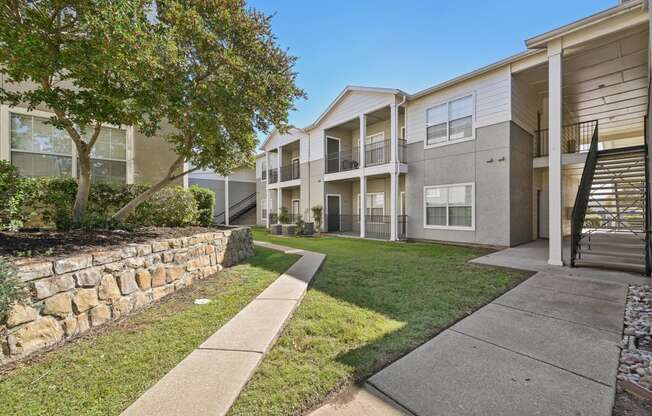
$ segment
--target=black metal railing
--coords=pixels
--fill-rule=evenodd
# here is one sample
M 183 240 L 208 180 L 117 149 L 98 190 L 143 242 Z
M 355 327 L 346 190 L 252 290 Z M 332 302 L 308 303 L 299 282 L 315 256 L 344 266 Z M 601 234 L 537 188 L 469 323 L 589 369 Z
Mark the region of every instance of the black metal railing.
M 360 152 L 358 147 L 351 147 L 353 148 L 338 152 L 330 153 L 326 155 L 325 173 L 334 173 L 358 169 L 360 166 L 359 160 Z
M 288 181 L 298 179 L 300 178 L 300 167 L 299 160 L 294 160 L 291 164 L 280 167 L 281 173 L 281 181 Z
M 406 140 L 402 139 L 398 139 L 398 159 L 400 163 L 406 163 L 406 156 L 407 144 Z
M 384 140 L 384 141 L 367 144 L 365 144 L 365 157 L 364 161 L 366 166 L 371 166 L 383 164 L 388 163 L 391 159 L 391 140 Z
M 595 122 L 586 160 L 576 197 L 571 218 L 571 266 L 574 267 L 579 246 L 583 237 L 582 233 L 594 175 L 598 154 L 598 143 L 599 139 L 598 126 L 597 122 Z
M 356 236 L 360 235 L 360 215 L 337 215 L 327 214 L 325 224 L 327 232 L 346 234 Z M 388 240 L 391 238 L 391 216 L 387 215 L 371 215 L 365 215 L 365 237 Z M 407 235 L 407 215 L 399 215 L 397 218 L 397 239 L 405 239 Z
M 280 216 L 275 212 L 269 214 L 268 217 L 270 224 L 274 224 L 278 223 L 283 224 L 295 224 L 302 216 L 299 214 L 285 213 L 284 215 L 282 212 Z
M 274 183 L 278 182 L 278 170 L 275 168 L 268 170 L 268 183 Z
M 562 126 L 561 149 L 562 153 L 573 153 L 588 152 L 590 147 L 593 134 L 598 125 L 598 120 L 591 120 Z M 549 129 L 542 129 L 535 132 L 534 147 L 534 157 L 549 156 Z
M 243 198 L 235 203 L 229 206 L 229 221 L 233 221 L 246 212 L 250 209 L 256 206 L 257 200 L 257 193 L 255 192 L 248 195 Z M 214 220 L 216 224 L 225 224 L 225 211 L 222 211 L 214 216 Z
M 651 220 L 650 199 L 649 168 L 650 170 L 649 159 L 649 154 L 647 142 L 648 140 L 648 117 L 644 116 L 644 137 L 645 159 L 645 196 L 644 200 L 645 208 L 645 276 L 651 276 L 652 272 L 652 249 L 650 232 L 651 234 L 650 224 Z

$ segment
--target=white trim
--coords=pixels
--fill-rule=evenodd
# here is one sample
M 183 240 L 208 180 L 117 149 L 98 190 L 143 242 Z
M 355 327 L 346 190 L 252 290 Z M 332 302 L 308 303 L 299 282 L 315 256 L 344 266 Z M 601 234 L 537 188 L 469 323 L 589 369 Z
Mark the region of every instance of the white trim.
M 267 216 L 268 218 L 267 211 L 267 202 L 264 200 L 267 198 L 263 197 L 261 200 L 261 220 L 267 221 Z
M 401 126 L 399 135 L 399 139 L 403 140 L 407 140 L 406 137 L 406 126 L 404 125 L 405 126 Z M 406 111 L 405 113 L 407 113 Z
M 11 161 L 10 124 L 9 109 L 8 105 L 0 105 L 0 126 L 8 126 L 5 128 L 0 129 L 0 160 Z
M 133 184 L 135 181 L 135 150 L 134 146 L 135 142 L 135 128 L 132 126 L 127 126 L 126 133 L 126 184 Z M 184 175 L 183 182 L 184 188 L 188 188 L 188 175 Z
M 334 136 L 326 135 L 325 134 L 324 151 L 324 155 L 325 167 L 324 171 L 327 171 L 328 169 L 329 158 L 328 157 L 330 153 L 328 151 L 328 139 L 337 140 L 338 142 L 338 167 L 337 172 L 330 172 L 333 173 L 339 173 L 340 171 L 340 161 L 341 163 L 340 156 L 339 156 L 342 151 L 342 147 L 341 145 L 342 139 L 339 138 Z
M 427 149 L 445 146 L 468 141 L 475 140 L 476 138 L 476 91 L 471 91 L 463 94 L 459 94 L 446 99 L 434 103 L 425 108 L 424 113 L 425 126 L 424 149 Z M 448 105 L 452 102 L 465 98 L 471 96 L 472 106 L 471 118 L 472 122 L 471 131 L 471 136 L 469 137 L 457 140 L 450 140 L 450 113 L 447 117 L 447 139 L 443 142 L 432 144 L 428 144 L 428 111 L 438 106 L 447 105 L 447 112 L 448 110 Z
M 382 207 L 383 211 L 382 216 L 386 215 L 385 201 L 386 193 L 384 192 L 368 192 L 367 191 L 366 196 L 370 196 L 383 195 L 383 205 Z M 357 193 L 357 210 L 358 214 L 356 215 L 362 215 L 360 210 L 361 206 L 360 197 L 360 193 Z M 371 209 L 365 202 L 365 207 L 367 210 L 367 208 Z M 373 222 L 368 222 L 371 223 L 375 223 Z M 366 213 L 363 215 L 367 215 Z M 374 214 L 370 214 L 368 215 L 372 215 Z
M 294 207 L 294 203 L 295 201 L 299 203 L 298 210 L 299 212 L 295 213 L 298 215 L 302 214 L 301 213 L 300 199 L 291 199 L 291 211 Z M 290 213 L 293 215 L 295 215 L 296 214 L 293 212 Z
M 341 194 L 334 194 L 328 193 L 325 195 L 324 214 L 326 220 L 328 216 L 328 198 L 331 197 L 337 197 L 338 199 L 339 213 L 340 217 L 342 214 L 342 199 Z M 340 220 L 339 227 L 340 229 L 337 231 L 341 231 L 341 222 Z M 328 228 L 326 228 L 326 232 L 328 232 Z M 326 221 L 324 221 L 325 225 Z
M 427 229 L 449 230 L 470 231 L 475 231 L 476 200 L 475 189 L 475 182 L 468 182 L 466 183 L 459 183 L 439 185 L 424 186 L 423 191 L 423 226 Z M 448 188 L 455 187 L 461 187 L 464 186 L 472 186 L 471 196 L 472 194 L 472 217 L 471 215 L 472 225 L 469 227 L 460 226 L 428 225 L 427 222 L 426 190 L 429 189 Z M 448 200 L 447 202 L 446 211 L 447 223 L 449 214 L 448 209 Z

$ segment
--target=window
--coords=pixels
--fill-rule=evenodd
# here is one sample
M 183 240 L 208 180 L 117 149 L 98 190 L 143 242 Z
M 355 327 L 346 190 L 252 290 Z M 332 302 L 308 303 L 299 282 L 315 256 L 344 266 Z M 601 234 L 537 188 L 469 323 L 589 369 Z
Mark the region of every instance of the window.
M 11 159 L 13 165 L 17 167 L 20 174 L 27 177 L 42 176 L 71 176 L 73 172 L 73 163 L 74 145 L 67 132 L 58 129 L 47 123 L 47 119 L 35 116 L 11 113 L 10 117 Z M 127 146 L 126 131 L 121 129 L 103 127 L 91 155 L 92 178 L 94 182 L 126 182 L 126 160 Z M 85 139 L 91 135 L 87 131 Z
M 375 216 L 383 216 L 385 208 L 384 193 L 366 193 L 366 215 Z M 358 213 L 360 213 L 361 204 L 360 203 L 360 194 L 357 195 L 358 209 Z
M 430 108 L 426 112 L 426 146 L 433 146 L 455 141 L 473 138 L 473 96 L 469 95 L 462 98 L 458 99 Z
M 459 185 L 433 186 L 424 188 L 424 224 L 426 228 L 474 229 L 474 184 L 461 184 Z
M 267 164 L 265 160 L 263 159 L 261 162 L 261 177 L 262 181 L 266 181 L 267 177 Z
M 262 200 L 261 201 L 261 217 L 263 220 L 267 220 L 267 208 L 265 199 L 264 199 Z

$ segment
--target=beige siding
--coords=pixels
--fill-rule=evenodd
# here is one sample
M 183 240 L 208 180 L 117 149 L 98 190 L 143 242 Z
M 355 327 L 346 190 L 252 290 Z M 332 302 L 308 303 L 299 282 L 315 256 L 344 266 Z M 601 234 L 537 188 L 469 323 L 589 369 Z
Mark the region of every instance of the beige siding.
M 537 98 L 535 94 L 528 89 L 527 84 L 516 77 L 511 77 L 511 102 L 512 120 L 527 132 L 532 133 L 536 130 L 537 124 Z
M 475 94 L 475 128 L 499 123 L 510 120 L 510 77 L 509 68 L 505 67 L 492 72 L 483 76 L 468 80 L 409 102 L 407 108 L 407 138 L 409 143 L 424 141 L 426 134 L 426 120 L 425 115 L 427 109 L 441 103 L 470 94 Z

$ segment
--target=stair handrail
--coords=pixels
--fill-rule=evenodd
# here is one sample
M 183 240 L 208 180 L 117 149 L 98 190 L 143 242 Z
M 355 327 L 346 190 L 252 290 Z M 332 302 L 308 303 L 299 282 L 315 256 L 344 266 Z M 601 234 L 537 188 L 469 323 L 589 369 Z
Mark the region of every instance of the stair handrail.
M 582 238 L 582 232 L 592 184 L 597 162 L 598 150 L 598 123 L 596 122 L 592 136 L 590 145 L 574 205 L 571 218 L 571 267 L 575 267 L 575 260 L 577 255 L 578 247 Z
M 650 201 L 649 164 L 649 159 L 647 139 L 649 130 L 648 129 L 648 117 L 644 116 L 644 151 L 645 159 L 644 163 L 645 169 L 645 200 L 644 198 L 645 209 L 645 275 L 650 277 L 652 270 L 652 266 L 651 261 L 652 253 L 650 237 L 651 230 L 650 229 Z
M 229 220 L 231 220 L 245 209 L 250 207 L 250 205 L 256 201 L 257 192 L 253 192 L 240 200 L 229 206 Z M 225 210 L 215 215 L 215 223 L 220 224 L 225 222 Z

